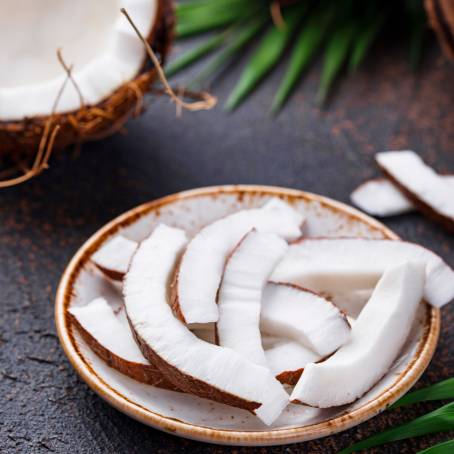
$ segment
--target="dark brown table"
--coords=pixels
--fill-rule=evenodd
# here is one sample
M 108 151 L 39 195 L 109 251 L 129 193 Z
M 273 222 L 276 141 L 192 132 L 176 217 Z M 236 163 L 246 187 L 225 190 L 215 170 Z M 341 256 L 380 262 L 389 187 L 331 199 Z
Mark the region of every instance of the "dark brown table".
M 118 453 L 219 452 L 330 453 L 385 428 L 411 419 L 437 407 L 439 403 L 422 404 L 386 413 L 342 434 L 303 444 L 263 449 L 218 447 L 177 438 L 149 428 L 125 416 L 107 405 L 80 380 L 64 356 L 56 337 L 53 319 L 53 300 L 59 278 L 67 262 L 84 240 L 113 217 L 143 202 L 184 189 L 224 183 L 254 183 L 287 186 L 319 193 L 348 203 L 350 192 L 365 179 L 379 175 L 372 158 L 376 151 L 393 148 L 412 148 L 440 171 L 454 172 L 454 67 L 447 64 L 437 52 L 429 53 L 416 75 L 409 70 L 403 49 L 396 48 L 388 55 L 378 53 L 359 73 L 341 82 L 327 110 L 320 112 L 314 101 L 319 71 L 311 72 L 281 115 L 272 120 L 267 113 L 275 83 L 266 83 L 232 116 L 219 109 L 175 117 L 175 109 L 166 98 L 152 102 L 145 116 L 128 124 L 128 133 L 85 146 L 79 156 L 70 150 L 52 158 L 51 168 L 38 178 L 22 186 L 0 191 L 0 453 Z M 432 248 L 454 266 L 454 237 L 417 214 L 385 219 L 386 224 L 404 238 Z M 454 376 L 454 304 L 443 309 L 442 332 L 434 359 L 417 386 L 421 386 Z M 430 445 L 454 437 L 452 433 L 428 436 L 383 447 L 374 452 L 413 453 Z M 224 99 L 240 69 L 236 68 L 220 81 L 216 92 Z M 280 75 L 278 70 L 272 77 L 276 83 Z

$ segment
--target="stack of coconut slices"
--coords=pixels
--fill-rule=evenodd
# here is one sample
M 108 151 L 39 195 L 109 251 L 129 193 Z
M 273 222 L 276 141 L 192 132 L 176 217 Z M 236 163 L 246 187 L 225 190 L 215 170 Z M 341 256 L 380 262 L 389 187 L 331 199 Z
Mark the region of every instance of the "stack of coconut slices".
M 302 236 L 303 216 L 283 201 L 272 199 L 260 208 L 243 210 L 220 219 L 204 227 L 191 239 L 180 229 L 161 224 L 140 244 L 120 236 L 113 238 L 91 258 L 109 280 L 122 280 L 125 307 L 116 313 L 105 299 L 99 298 L 83 306 L 70 308 L 71 319 L 91 348 L 112 367 L 135 379 L 148 384 L 190 394 L 250 411 L 269 426 L 290 402 L 325 408 L 351 403 L 368 391 L 389 369 L 405 342 L 421 300 L 440 308 L 454 297 L 454 271 L 439 257 L 427 249 L 412 243 L 380 239 L 342 238 L 308 238 Z M 346 299 L 355 300 L 359 309 L 350 319 L 340 308 Z

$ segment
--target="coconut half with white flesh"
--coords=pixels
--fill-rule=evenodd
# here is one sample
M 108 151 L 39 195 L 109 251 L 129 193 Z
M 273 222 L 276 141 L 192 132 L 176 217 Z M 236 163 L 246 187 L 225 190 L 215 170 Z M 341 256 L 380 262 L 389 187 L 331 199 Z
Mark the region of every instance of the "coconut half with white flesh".
M 260 325 L 262 330 L 267 333 L 292 339 L 323 357 L 332 353 L 347 341 L 350 335 L 350 327 L 345 315 L 331 302 L 316 293 L 292 284 L 270 283 L 264 289 Z
M 0 73 L 0 135 L 1 151 L 5 153 L 22 151 L 35 152 L 43 134 L 44 127 L 52 114 L 52 125 L 59 124 L 61 128 L 56 138 L 55 147 L 60 148 L 72 143 L 101 138 L 117 131 L 138 107 L 142 97 L 156 77 L 156 69 L 145 67 L 146 55 L 144 46 L 119 9 L 124 7 L 160 58 L 164 60 L 170 44 L 173 26 L 173 14 L 171 0 L 80 0 L 76 1 L 64 0 L 57 2 L 49 0 L 3 0 L 2 7 L 5 12 L 0 19 L 0 27 L 4 38 L 0 44 L 0 67 L 9 69 Z M 64 81 L 67 76 L 55 53 L 60 48 L 67 65 L 72 67 L 72 81 Z
M 92 262 L 108 277 L 113 280 L 121 281 L 126 273 L 131 259 L 139 244 L 121 235 L 117 235 L 95 252 L 91 258 Z
M 419 245 L 403 241 L 379 239 L 345 238 L 306 238 L 291 245 L 286 255 L 273 272 L 271 280 L 278 282 L 290 282 L 320 292 L 335 293 L 344 291 L 370 289 L 374 287 L 386 269 L 394 264 L 409 261 L 423 262 L 426 266 L 426 275 L 424 291 L 424 297 L 426 301 L 436 307 L 440 307 L 450 302 L 454 297 L 454 272 L 441 258 L 431 251 Z
M 446 179 L 435 172 L 431 167 L 427 166 L 417 154 L 409 150 L 407 151 L 394 151 L 384 152 L 376 154 L 376 160 L 378 165 L 385 174 L 414 205 L 419 210 L 427 216 L 435 220 L 449 230 L 454 231 L 454 187 Z
M 219 319 L 215 326 L 219 346 L 230 348 L 254 363 L 267 367 L 259 325 L 262 305 L 262 293 L 270 274 L 288 249 L 288 244 L 281 238 L 274 234 L 268 233 L 260 233 L 254 230 L 244 237 L 227 260 L 218 296 Z
M 323 358 L 321 356 L 295 341 L 286 341 L 282 340 L 282 341 L 271 347 L 265 351 L 266 360 L 269 367 L 279 381 L 284 384 L 295 385 L 300 377 L 307 364 L 317 362 Z
M 248 410 L 256 415 L 266 424 L 271 424 L 280 414 L 288 402 L 288 396 L 282 386 L 268 369 L 251 362 L 232 350 L 208 343 L 196 337 L 173 313 L 167 301 L 169 279 L 187 242 L 184 231 L 160 224 L 154 231 L 151 236 L 142 242 L 134 255 L 124 281 L 124 290 L 125 307 L 134 334 L 144 356 L 159 368 L 169 381 L 185 392 L 222 403 Z
M 377 178 L 365 182 L 353 191 L 351 195 L 351 200 L 357 207 L 371 215 L 382 217 L 398 215 L 414 211 L 416 206 L 391 182 L 383 178 Z M 443 180 L 450 184 L 454 190 L 454 175 L 440 175 Z
M 165 379 L 160 370 L 145 359 L 137 345 L 128 326 L 122 323 L 104 298 L 98 298 L 83 306 L 70 307 L 68 311 L 71 321 L 77 328 L 82 337 L 92 350 L 111 367 L 128 376 L 143 383 L 171 390 L 178 390 L 173 384 Z
M 306 366 L 290 397 L 292 402 L 323 408 L 343 405 L 353 402 L 372 388 L 389 369 L 408 337 L 419 304 L 423 296 L 425 276 L 424 263 L 405 263 L 386 271 L 375 289 L 371 298 L 353 326 L 350 340 L 328 359 L 317 364 L 311 363 Z
M 241 239 L 254 228 L 260 232 L 273 233 L 287 240 L 293 240 L 301 236 L 301 227 L 305 217 L 280 199 L 272 199 L 261 208 L 240 211 L 215 221 L 201 229 L 189 243 L 183 254 L 172 285 L 171 303 L 175 313 L 181 320 L 187 323 L 199 323 L 214 322 L 218 320 L 219 314 L 216 298 L 226 260 L 229 255 Z

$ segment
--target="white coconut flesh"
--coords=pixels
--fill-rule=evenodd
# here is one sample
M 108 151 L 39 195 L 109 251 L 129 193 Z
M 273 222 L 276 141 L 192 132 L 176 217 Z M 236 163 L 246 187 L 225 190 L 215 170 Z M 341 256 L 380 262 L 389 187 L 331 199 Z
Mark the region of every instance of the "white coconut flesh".
M 291 401 L 322 408 L 344 405 L 352 402 L 366 393 L 389 369 L 403 345 L 410 331 L 420 301 L 423 296 L 424 280 L 424 264 L 416 263 L 406 263 L 390 269 L 384 273 L 373 293 L 371 298 L 353 326 L 350 340 L 327 360 L 316 364 L 312 363 L 306 366 L 290 397 Z
M 394 180 L 404 188 L 422 203 L 429 207 L 435 212 L 449 219 L 454 223 L 454 189 L 452 184 L 429 167 L 423 161 L 417 154 L 412 151 L 390 151 L 376 154 L 376 160 L 379 166 Z
M 288 248 L 286 241 L 274 234 L 252 231 L 244 237 L 227 261 L 218 296 L 219 318 L 216 329 L 219 346 L 228 347 L 241 354 L 246 358 L 255 363 L 266 367 L 267 365 L 260 332 L 260 316 L 262 304 L 262 293 L 270 274 L 284 255 Z
M 262 308 L 260 325 L 262 330 L 267 333 L 292 339 L 312 350 L 321 356 L 326 356 L 332 353 L 348 340 L 350 333 L 350 327 L 344 314 L 332 303 L 314 292 L 289 284 L 270 283 L 266 286 L 263 296 Z
M 93 255 L 91 258 L 92 262 L 102 271 L 110 277 L 116 280 L 121 280 L 126 272 L 128 268 L 131 259 L 137 247 L 137 243 L 121 235 L 118 235 L 110 240 L 97 251 Z
M 415 210 L 414 204 L 391 182 L 383 178 L 384 179 L 375 179 L 367 181 L 359 186 L 351 195 L 351 199 L 354 204 L 362 210 L 372 215 L 383 217 L 407 213 Z M 440 175 L 440 177 L 454 188 L 454 175 Z
M 143 364 L 149 364 L 142 354 L 139 348 L 134 340 L 131 332 L 123 322 L 117 317 L 112 308 L 104 298 L 97 298 L 88 304 L 83 306 L 70 307 L 69 311 L 78 322 L 83 329 L 99 344 L 112 353 L 123 360 Z
M 39 0 L 3 0 L 0 21 L 3 38 L 0 43 L 0 100 L 0 120 L 19 120 L 40 115 L 49 115 L 66 75 L 57 59 L 56 52 L 59 47 L 67 64 L 73 66 L 73 76 L 87 105 L 93 105 L 99 103 L 119 87 L 136 76 L 144 62 L 145 56 L 143 45 L 120 11 L 122 7 L 126 9 L 144 36 L 148 36 L 152 30 L 157 17 L 158 0 Z M 80 101 L 77 91 L 68 83 L 56 108 L 57 114 L 80 109 Z
M 189 393 L 253 411 L 265 424 L 271 424 L 280 414 L 288 402 L 288 396 L 282 386 L 268 369 L 251 362 L 232 350 L 208 343 L 198 338 L 178 319 L 174 315 L 167 301 L 168 283 L 181 252 L 187 241 L 184 231 L 160 224 L 149 237 L 141 243 L 132 260 L 124 281 L 124 295 L 126 311 L 145 357 L 156 359 L 156 364 L 170 381 L 177 383 L 179 388 Z
M 292 376 L 301 372 L 307 364 L 319 361 L 321 356 L 295 341 L 281 341 L 281 342 L 266 350 L 265 351 L 266 359 L 269 367 L 278 379 L 281 378 L 282 382 L 287 382 L 285 376 Z
M 301 226 L 305 217 L 287 204 L 277 199 L 272 199 L 261 208 L 255 209 L 243 210 L 218 220 L 204 227 L 189 243 L 182 257 L 180 265 L 176 275 L 176 280 L 172 298 L 172 304 L 178 315 L 187 323 L 194 323 L 217 322 L 219 315 L 218 307 L 216 303 L 216 297 L 227 257 L 242 238 L 250 231 L 255 228 L 258 232 L 272 233 L 276 234 L 287 240 L 297 239 L 301 234 Z
M 373 288 L 385 270 L 393 265 L 409 261 L 423 262 L 426 266 L 426 275 L 424 291 L 424 297 L 427 302 L 439 308 L 454 299 L 454 271 L 437 255 L 421 246 L 409 242 L 380 239 L 340 238 L 307 238 L 291 245 L 286 255 L 273 272 L 271 280 L 278 282 L 290 282 L 320 292 L 339 292 Z

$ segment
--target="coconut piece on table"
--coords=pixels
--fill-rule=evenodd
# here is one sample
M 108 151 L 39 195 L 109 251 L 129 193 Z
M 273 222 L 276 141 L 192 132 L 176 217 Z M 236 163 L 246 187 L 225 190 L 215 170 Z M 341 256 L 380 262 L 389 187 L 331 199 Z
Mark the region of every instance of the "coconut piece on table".
M 316 293 L 292 284 L 270 283 L 266 286 L 263 297 L 260 325 L 262 330 L 266 333 L 293 339 L 321 356 L 325 356 L 332 353 L 348 340 L 350 333 L 350 327 L 345 315 L 331 302 Z
M 389 151 L 376 154 L 376 160 L 378 165 L 385 174 L 401 191 L 414 204 L 416 208 L 429 217 L 440 223 L 446 228 L 450 230 L 454 230 L 454 187 L 443 177 L 436 173 L 433 169 L 426 165 L 420 157 L 412 151 Z
M 323 408 L 343 405 L 353 402 L 372 388 L 389 369 L 406 341 L 416 314 L 417 309 L 423 295 L 425 275 L 423 263 L 405 263 L 387 270 L 383 275 L 368 302 L 353 326 L 350 340 L 328 359 L 317 364 L 311 363 L 306 366 L 290 397 L 292 402 Z
M 383 239 L 341 238 L 306 238 L 290 245 L 286 255 L 273 272 L 271 280 L 279 282 L 289 282 L 321 292 L 331 293 L 374 288 L 376 284 L 385 270 L 394 264 L 406 261 L 424 262 L 426 266 L 426 275 L 424 293 L 424 297 L 426 301 L 436 307 L 440 307 L 450 302 L 454 297 L 454 272 L 441 258 L 431 251 L 419 245 L 408 242 Z
M 166 380 L 158 368 L 145 359 L 136 343 L 128 326 L 123 323 L 104 298 L 97 298 L 86 305 L 70 307 L 68 312 L 72 322 L 77 328 L 83 338 L 93 351 L 111 367 L 136 380 L 147 384 L 173 390 L 178 389 L 172 383 Z
M 137 247 L 138 243 L 127 238 L 121 235 L 117 235 L 95 252 L 91 258 L 92 262 L 106 275 L 111 279 L 121 281 L 123 278 L 128 268 L 131 259 Z
M 301 227 L 304 217 L 289 205 L 278 199 L 271 199 L 262 208 L 243 210 L 220 219 L 204 227 L 192 238 L 183 254 L 172 285 L 171 303 L 175 313 L 185 323 L 197 323 L 214 322 L 218 320 L 219 314 L 216 298 L 226 260 L 240 240 L 250 231 L 255 228 L 259 232 L 276 234 L 287 240 L 297 239 L 301 234 Z
M 262 303 L 262 292 L 272 271 L 287 251 L 288 245 L 283 239 L 274 234 L 268 233 L 260 233 L 254 230 L 244 237 L 227 260 L 218 295 L 219 319 L 216 325 L 218 345 L 230 348 L 239 353 L 254 363 L 267 367 L 259 326 Z
M 299 343 L 295 341 L 287 340 L 286 341 L 282 340 L 282 341 L 273 346 L 265 351 L 266 359 L 269 367 L 279 381 L 284 384 L 295 385 L 302 373 L 304 368 L 307 364 L 319 361 L 322 357 Z
M 154 231 L 151 236 L 142 242 L 135 253 L 125 278 L 123 287 L 126 311 L 136 338 L 145 357 L 157 365 L 166 378 L 185 392 L 225 404 L 248 410 L 256 415 L 266 424 L 271 424 L 280 414 L 288 402 L 288 396 L 282 386 L 268 369 L 251 362 L 232 350 L 208 343 L 195 336 L 182 321 L 174 315 L 167 301 L 168 286 L 169 280 L 187 241 L 184 231 L 160 224 Z
M 365 182 L 353 191 L 351 195 L 351 201 L 359 208 L 369 214 L 381 217 L 392 216 L 411 212 L 415 210 L 414 204 L 391 182 L 384 178 L 377 178 Z M 440 175 L 444 180 L 451 185 L 454 191 L 454 175 Z

